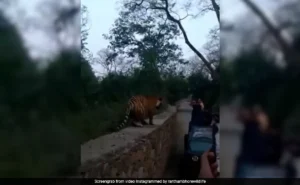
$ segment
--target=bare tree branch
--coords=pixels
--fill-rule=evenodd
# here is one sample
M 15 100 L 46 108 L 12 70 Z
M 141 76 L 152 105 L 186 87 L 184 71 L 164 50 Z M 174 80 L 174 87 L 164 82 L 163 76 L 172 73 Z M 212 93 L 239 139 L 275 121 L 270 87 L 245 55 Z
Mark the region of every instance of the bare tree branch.
M 179 19 L 179 21 L 181 21 L 185 19 L 190 16 L 192 15 L 188 14 L 182 18 Z
M 212 5 L 217 17 L 219 23 L 220 25 L 220 8 L 218 4 L 217 4 L 215 0 L 211 0 Z
M 183 20 L 190 16 L 191 16 L 193 15 L 189 14 L 187 10 L 186 11 L 186 15 L 185 16 L 181 18 L 179 14 L 177 12 L 173 11 L 171 10 L 173 9 L 169 9 L 170 13 L 176 14 L 178 18 L 178 20 L 182 21 Z
M 166 14 L 168 19 L 169 20 L 177 24 L 182 32 L 182 33 L 184 37 L 185 42 L 190 48 L 203 62 L 209 70 L 210 71 L 212 76 L 214 79 L 218 79 L 219 78 L 217 73 L 214 70 L 206 58 L 193 46 L 189 40 L 186 32 L 183 26 L 182 25 L 180 20 L 174 18 L 171 14 L 169 10 L 169 5 L 168 0 L 161 0 L 164 1 L 165 5 L 164 7 L 160 7 L 152 4 L 151 9 L 161 10 L 165 11 Z
M 246 5 L 258 16 L 265 25 L 269 31 L 274 37 L 278 43 L 284 55 L 287 62 L 289 62 L 293 61 L 294 52 L 292 50 L 290 46 L 282 36 L 281 34 L 281 30 L 275 27 L 271 22 L 260 8 L 250 0 L 243 0 Z

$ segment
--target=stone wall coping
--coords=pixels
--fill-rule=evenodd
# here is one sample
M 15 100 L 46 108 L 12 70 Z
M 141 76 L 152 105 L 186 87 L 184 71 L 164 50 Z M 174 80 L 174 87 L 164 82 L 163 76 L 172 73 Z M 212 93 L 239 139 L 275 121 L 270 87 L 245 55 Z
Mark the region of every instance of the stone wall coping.
M 165 123 L 166 121 L 176 113 L 176 108 L 173 106 L 168 106 L 167 110 L 159 114 L 154 116 L 153 121 L 154 125 L 146 125 L 143 127 L 128 127 L 123 129 L 118 132 L 111 133 L 91 140 L 81 145 L 81 168 L 79 169 L 83 169 L 86 167 L 91 165 L 89 164 L 97 165 L 97 161 L 100 161 L 108 157 L 108 155 L 114 155 L 127 148 L 131 145 L 135 145 L 138 140 L 148 135 Z M 146 120 L 147 122 L 150 120 Z

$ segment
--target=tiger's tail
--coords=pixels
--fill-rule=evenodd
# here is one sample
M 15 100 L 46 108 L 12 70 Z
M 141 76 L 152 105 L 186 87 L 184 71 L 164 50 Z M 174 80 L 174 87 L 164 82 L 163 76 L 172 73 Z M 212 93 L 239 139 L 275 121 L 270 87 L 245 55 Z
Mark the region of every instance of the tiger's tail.
M 123 120 L 119 126 L 118 124 L 117 130 L 121 130 L 123 127 L 124 129 L 124 127 L 127 123 L 128 122 L 131 110 L 131 106 L 129 106 L 126 110 L 125 114 L 125 118 Z

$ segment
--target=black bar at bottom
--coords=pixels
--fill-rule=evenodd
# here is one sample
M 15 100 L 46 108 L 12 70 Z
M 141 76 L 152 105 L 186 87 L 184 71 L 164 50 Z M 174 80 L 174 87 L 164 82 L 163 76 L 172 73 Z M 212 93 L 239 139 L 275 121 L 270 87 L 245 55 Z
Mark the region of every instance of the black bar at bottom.
M 233 185 L 238 184 L 247 185 L 259 183 L 267 183 L 273 185 L 284 185 L 288 183 L 287 179 L 237 179 L 239 178 L 233 179 L 224 179 L 220 178 L 214 179 L 203 179 L 191 180 L 169 179 L 164 178 L 160 179 L 99 179 L 87 179 L 75 178 L 71 179 L 63 178 L 30 178 L 32 179 L 26 178 L 0 178 L 0 184 L 11 185 L 28 185 L 26 184 L 35 185 L 39 185 L 43 184 L 52 185 L 68 185 L 66 184 L 75 185 L 79 185 L 102 184 L 125 184 L 123 183 L 130 184 L 184 184 L 210 184 L 214 185 L 223 184 Z M 296 178 L 295 181 L 299 181 Z

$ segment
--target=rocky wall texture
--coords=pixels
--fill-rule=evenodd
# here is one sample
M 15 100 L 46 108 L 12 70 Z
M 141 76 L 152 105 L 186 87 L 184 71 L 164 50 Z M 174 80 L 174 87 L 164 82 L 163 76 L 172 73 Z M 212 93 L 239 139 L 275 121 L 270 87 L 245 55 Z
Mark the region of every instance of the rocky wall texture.
M 176 111 L 174 107 L 170 107 L 167 112 L 161 114 L 154 117 L 154 122 L 155 126 L 146 126 L 142 128 L 127 128 L 122 131 L 113 134 L 104 138 L 100 138 L 90 143 L 85 144 L 82 148 L 82 164 L 80 171 L 82 177 L 87 178 L 158 178 L 162 177 L 171 150 L 175 116 Z

